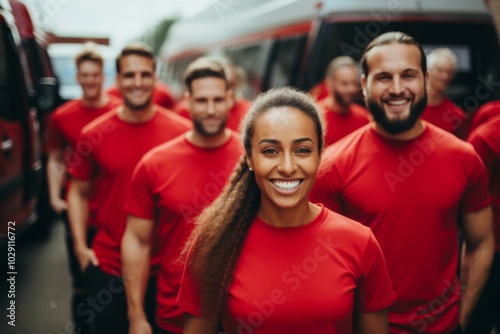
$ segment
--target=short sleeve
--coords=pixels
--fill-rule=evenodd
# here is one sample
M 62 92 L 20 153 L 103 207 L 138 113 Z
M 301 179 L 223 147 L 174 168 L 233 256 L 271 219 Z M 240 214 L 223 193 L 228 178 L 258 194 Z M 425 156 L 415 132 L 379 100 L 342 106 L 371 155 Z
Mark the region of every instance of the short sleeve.
M 143 157 L 134 170 L 130 185 L 127 194 L 125 202 L 125 211 L 129 214 L 141 218 L 153 220 L 154 218 L 155 203 L 154 186 L 151 175 L 148 170 L 148 160 Z
M 491 179 L 495 165 L 496 158 L 494 152 L 490 148 L 488 144 L 481 136 L 472 134 L 468 141 L 473 145 L 475 150 L 483 162 L 484 166 L 485 166 L 486 172 L 488 179 Z
M 463 213 L 470 213 L 482 209 L 491 203 L 489 192 L 486 171 L 483 163 L 477 153 L 473 150 L 473 155 L 471 156 L 468 171 L 468 184 L 460 206 Z
M 386 266 L 385 260 L 381 249 L 372 232 L 370 234 L 364 255 L 362 265 L 362 273 L 357 286 L 355 298 L 355 308 L 357 312 L 368 313 L 378 311 L 387 308 L 392 305 L 395 299 L 395 294 L 393 290 Z

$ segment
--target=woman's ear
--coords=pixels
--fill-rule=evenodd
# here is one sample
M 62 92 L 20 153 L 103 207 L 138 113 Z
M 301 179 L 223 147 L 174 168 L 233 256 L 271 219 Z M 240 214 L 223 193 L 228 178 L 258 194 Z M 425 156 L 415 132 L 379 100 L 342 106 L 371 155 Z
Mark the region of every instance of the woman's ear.
M 252 161 L 250 157 L 246 156 L 246 162 L 248 167 L 250 171 L 253 171 L 253 165 Z

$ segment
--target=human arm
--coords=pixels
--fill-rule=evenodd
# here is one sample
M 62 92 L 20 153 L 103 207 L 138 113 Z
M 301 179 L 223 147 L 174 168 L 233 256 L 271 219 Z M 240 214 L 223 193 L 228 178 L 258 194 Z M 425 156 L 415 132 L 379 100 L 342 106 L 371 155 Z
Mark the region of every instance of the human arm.
M 67 209 L 67 204 L 65 200 L 60 197 L 63 182 L 66 169 L 64 162 L 64 151 L 59 149 L 54 149 L 49 151 L 48 155 L 47 168 L 47 173 L 48 185 L 49 191 L 50 203 L 55 212 L 60 213 Z
M 389 325 L 388 308 L 374 312 L 368 313 L 355 313 L 353 321 L 353 334 L 389 334 Z
M 74 178 L 72 178 L 68 194 L 68 214 L 70 223 L 70 227 L 74 245 L 75 252 L 79 262 L 82 271 L 86 269 L 89 263 L 90 263 L 98 267 L 99 263 L 94 251 L 87 246 L 87 224 L 89 207 L 88 206 L 88 200 L 90 189 L 90 181 Z
M 484 285 L 489 275 L 489 272 L 493 258 L 495 243 L 493 233 L 493 219 L 491 207 L 488 206 L 484 208 L 474 212 L 464 214 L 463 232 L 465 243 L 464 257 L 462 259 L 462 267 L 465 274 L 461 279 L 461 284 L 466 287 L 462 294 L 460 309 L 460 323 L 463 330 L 467 327 L 471 314 L 484 287 Z
M 121 245 L 121 253 L 126 294 L 127 300 L 128 316 L 130 323 L 129 330 L 129 334 L 151 334 L 152 330 L 150 324 L 148 323 L 144 309 L 144 303 L 145 293 L 149 275 L 151 247 L 154 224 L 153 220 L 145 219 L 130 215 L 127 217 L 127 224 Z
M 183 333 L 186 334 L 213 334 L 217 333 L 217 331 L 208 329 L 210 327 L 205 319 L 186 313 L 185 320 L 184 329 Z

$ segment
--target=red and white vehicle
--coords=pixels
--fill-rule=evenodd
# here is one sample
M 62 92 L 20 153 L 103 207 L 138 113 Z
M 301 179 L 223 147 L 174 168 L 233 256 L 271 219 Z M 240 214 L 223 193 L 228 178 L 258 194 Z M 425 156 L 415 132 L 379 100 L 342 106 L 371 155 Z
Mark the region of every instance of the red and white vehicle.
M 329 61 L 338 55 L 348 55 L 358 60 L 367 44 L 376 36 L 387 31 L 403 31 L 415 37 L 428 52 L 437 47 L 450 47 L 458 57 L 458 72 L 447 94 L 467 111 L 472 111 L 489 100 L 500 86 L 500 55 L 498 41 L 490 13 L 485 0 L 352 0 L 348 1 L 318 0 L 220 0 L 197 16 L 179 21 L 172 26 L 162 48 L 161 58 L 163 67 L 161 77 L 178 95 L 182 93 L 182 74 L 188 63 L 199 55 L 220 55 L 228 57 L 247 71 L 249 84 L 246 98 L 252 98 L 259 92 L 275 86 L 292 85 L 304 90 L 309 90 L 322 81 Z

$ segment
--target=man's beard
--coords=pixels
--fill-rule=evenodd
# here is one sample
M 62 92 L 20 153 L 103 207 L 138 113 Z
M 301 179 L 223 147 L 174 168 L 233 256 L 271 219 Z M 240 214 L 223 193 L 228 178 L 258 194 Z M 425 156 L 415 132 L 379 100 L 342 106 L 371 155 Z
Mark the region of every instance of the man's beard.
M 207 131 L 203 124 L 201 120 L 192 119 L 193 125 L 197 132 L 206 137 L 213 137 L 223 133 L 226 127 L 227 119 L 225 121 L 221 122 L 220 126 L 214 131 Z
M 377 102 L 369 98 L 366 99 L 366 103 L 368 109 L 372 115 L 376 123 L 381 126 L 384 131 L 388 133 L 393 135 L 403 133 L 413 128 L 419 118 L 424 111 L 427 105 L 427 93 L 425 92 L 423 97 L 415 103 L 410 106 L 410 113 L 407 119 L 402 119 L 390 120 L 387 116 L 382 106 Z
M 344 97 L 344 95 L 338 94 L 338 92 L 337 91 L 333 91 L 333 95 L 334 101 L 344 108 L 348 108 L 353 101 L 354 101 L 354 97 L 352 95 L 351 98 L 348 100 L 347 101 Z
M 125 105 L 131 110 L 142 110 L 146 108 L 150 105 L 152 98 L 153 97 L 151 97 L 141 104 L 135 104 L 130 101 L 124 97 L 123 100 Z

